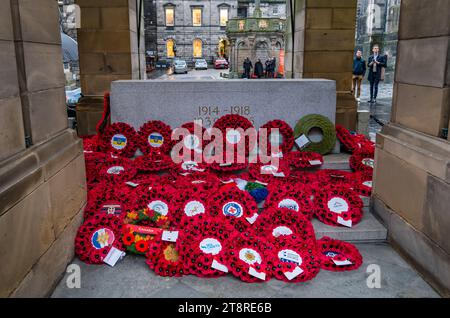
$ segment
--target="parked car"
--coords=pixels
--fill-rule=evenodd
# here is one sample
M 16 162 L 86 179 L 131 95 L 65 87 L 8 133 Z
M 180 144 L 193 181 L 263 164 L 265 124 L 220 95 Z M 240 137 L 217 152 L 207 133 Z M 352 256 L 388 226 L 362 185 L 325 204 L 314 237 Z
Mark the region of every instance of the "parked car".
M 205 69 L 205 71 L 208 67 L 207 63 L 205 59 L 197 59 L 196 58 L 194 67 L 196 70 L 201 69 Z
M 173 63 L 173 72 L 176 74 L 182 73 L 186 74 L 188 73 L 188 69 L 187 64 L 185 60 L 175 60 Z
M 76 105 L 81 97 L 82 97 L 81 88 L 77 88 L 73 90 L 66 90 L 66 103 L 67 107 L 68 117 L 76 117 L 75 109 Z
M 222 58 L 219 58 L 215 60 L 214 65 L 215 69 L 228 69 L 228 63 L 226 59 Z

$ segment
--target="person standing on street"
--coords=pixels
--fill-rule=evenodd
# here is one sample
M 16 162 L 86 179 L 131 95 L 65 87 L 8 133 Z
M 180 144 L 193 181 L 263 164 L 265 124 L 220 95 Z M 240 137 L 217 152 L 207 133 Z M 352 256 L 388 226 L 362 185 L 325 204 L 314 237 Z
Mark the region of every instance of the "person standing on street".
M 368 60 L 368 65 L 369 73 L 368 77 L 370 84 L 370 99 L 369 103 L 376 103 L 376 100 L 378 92 L 378 86 L 382 76 L 381 76 L 383 69 L 387 67 L 387 56 L 381 56 L 379 53 L 380 50 L 378 45 L 376 43 L 372 49 L 373 55 L 370 56 Z
M 244 77 L 248 79 L 250 79 L 250 76 L 251 70 L 253 67 L 253 66 L 248 56 L 244 61 L 243 65 L 244 71 Z
M 352 88 L 352 93 L 355 94 L 356 92 L 356 97 L 358 102 L 360 101 L 361 89 L 361 84 L 366 72 L 366 63 L 362 57 L 362 52 L 361 50 L 357 50 L 356 55 L 353 62 Z
M 269 59 L 265 61 L 265 74 L 266 78 L 270 78 L 270 69 L 271 59 Z
M 259 58 L 255 64 L 255 68 L 254 71 L 255 75 L 257 78 L 261 78 L 263 75 L 264 70 L 263 65 L 260 59 Z

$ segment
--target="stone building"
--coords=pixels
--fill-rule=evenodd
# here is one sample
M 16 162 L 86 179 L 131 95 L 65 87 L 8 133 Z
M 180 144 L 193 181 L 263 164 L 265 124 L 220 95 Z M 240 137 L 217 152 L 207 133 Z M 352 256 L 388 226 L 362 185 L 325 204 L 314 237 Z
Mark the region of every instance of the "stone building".
M 383 52 L 389 56 L 388 65 L 385 82 L 393 82 L 393 78 L 397 53 L 397 42 L 401 0 L 359 0 L 357 10 L 356 46 L 364 51 L 363 55 L 367 58 L 370 54 L 372 45 L 376 43 L 379 44 Z
M 184 59 L 189 63 L 195 58 L 205 58 L 208 62 L 212 63 L 216 56 L 227 55 L 227 41 L 225 33 L 226 24 L 229 18 L 236 17 L 237 13 L 237 1 L 223 0 L 195 1 L 165 0 L 156 0 L 157 20 L 157 40 L 158 56 L 160 60 L 169 59 L 176 57 Z
M 270 17 L 271 18 L 286 18 L 286 0 L 261 0 L 260 3 L 260 7 L 261 17 L 266 18 Z M 255 5 L 255 0 L 238 0 L 238 17 L 241 18 L 251 17 L 254 15 Z
M 144 15 L 145 37 L 145 47 L 147 55 L 152 55 L 152 56 L 156 55 L 157 51 L 157 21 L 156 6 L 157 0 L 144 0 Z

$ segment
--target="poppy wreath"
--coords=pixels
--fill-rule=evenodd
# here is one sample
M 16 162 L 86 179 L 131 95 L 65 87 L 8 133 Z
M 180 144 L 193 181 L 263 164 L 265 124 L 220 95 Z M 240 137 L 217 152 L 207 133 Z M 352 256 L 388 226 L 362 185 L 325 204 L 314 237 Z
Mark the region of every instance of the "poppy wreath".
M 312 172 L 308 171 L 294 170 L 295 171 L 291 171 L 291 175 L 288 179 L 289 183 L 293 183 L 298 185 L 307 186 L 318 182 L 319 178 L 319 172 Z
M 87 219 L 97 214 L 115 215 L 121 218 L 125 217 L 127 211 L 132 208 L 135 198 L 133 190 L 127 186 L 109 185 L 105 183 L 99 184 L 90 191 L 89 190 L 88 199 L 84 212 L 84 218 Z
M 342 226 L 351 227 L 360 222 L 363 215 L 363 203 L 359 195 L 354 191 L 348 188 L 342 187 L 326 187 L 317 191 L 314 198 L 315 214 L 320 221 L 328 225 L 335 226 Z
M 118 122 L 110 125 L 105 129 L 99 140 L 99 146 L 102 151 L 111 153 L 114 155 L 125 157 L 132 157 L 135 153 L 137 149 L 138 145 L 138 141 L 137 136 L 135 129 L 126 123 Z
M 168 217 L 148 208 L 142 208 L 144 209 L 135 210 L 127 212 L 123 223 L 135 225 L 139 224 L 146 225 L 152 225 L 157 227 L 166 229 L 169 228 L 170 222 Z
M 201 174 L 207 172 L 208 172 L 209 165 L 203 162 L 187 161 L 183 161 L 181 162 L 173 165 L 170 171 L 174 176 L 177 176 L 181 174 L 183 175 L 188 173 L 193 174 Z
M 122 251 L 125 249 L 122 242 L 122 221 L 119 217 L 112 215 L 103 215 L 97 214 L 84 222 L 84 224 L 79 227 L 75 240 L 75 252 L 81 261 L 90 264 L 102 264 L 104 259 L 108 254 L 112 247 Z
M 318 142 L 314 142 L 310 140 L 310 143 L 301 150 L 316 152 L 324 155 L 332 151 L 336 143 L 336 130 L 334 124 L 326 117 L 322 115 L 316 114 L 311 114 L 301 118 L 296 125 L 294 129 L 294 138 L 298 138 L 305 134 L 306 138 L 313 129 L 320 129 L 322 133 L 322 139 Z
M 99 150 L 99 143 L 98 136 L 96 135 L 92 136 L 81 137 L 83 142 L 83 148 L 85 152 L 98 152 Z
M 237 232 L 241 233 L 248 230 L 251 225 L 255 222 L 258 216 L 258 208 L 256 203 L 252 197 L 247 191 L 243 191 L 234 186 L 235 187 L 225 187 L 210 197 L 208 204 L 210 208 L 210 215 L 215 218 L 218 218 L 221 222 L 230 224 Z
M 177 175 L 174 180 L 174 186 L 180 190 L 193 189 L 196 191 L 215 191 L 219 188 L 220 184 L 220 180 L 215 176 L 217 175 L 207 172 L 202 173 L 193 173 L 195 174 L 188 173 L 181 175 Z
M 161 235 L 162 230 L 158 228 L 154 228 L 143 226 L 135 226 L 137 225 L 126 224 L 123 228 L 123 235 L 122 239 L 126 250 L 135 254 L 144 255 L 148 252 L 151 242 Z
M 337 170 L 328 169 L 324 169 L 317 172 L 317 174 L 318 182 L 323 186 L 335 185 L 351 187 L 353 185 L 354 181 L 354 175 L 353 173 L 349 171 Z
M 143 189 L 137 192 L 134 208 L 132 212 L 139 214 L 139 210 L 145 214 L 152 216 L 154 212 L 158 213 L 161 216 L 163 216 L 168 219 L 169 223 L 178 218 L 176 215 L 177 208 L 175 203 L 172 199 L 175 194 L 176 194 L 177 190 L 169 185 L 159 185 Z M 147 225 L 152 224 L 153 220 L 148 220 L 142 225 Z M 127 218 L 132 219 L 136 216 L 130 216 L 129 217 L 127 213 Z
M 287 183 L 287 184 L 280 185 L 282 184 L 272 185 L 269 186 L 269 194 L 266 200 L 264 205 L 265 209 L 273 208 L 277 209 L 282 208 L 290 209 L 297 214 L 301 214 L 309 220 L 311 220 L 313 216 L 314 212 L 314 205 L 311 199 L 312 193 L 310 188 L 304 186 L 300 186 Z
M 289 177 L 290 175 L 290 170 L 289 165 L 287 161 L 282 159 L 278 159 L 278 165 L 274 165 L 270 163 L 262 164 L 264 163 L 256 163 L 250 164 L 248 170 L 250 175 L 255 179 L 262 182 L 267 183 L 276 180 Z
M 354 245 L 347 242 L 342 241 L 333 239 L 328 237 L 324 237 L 316 242 L 319 250 L 319 255 L 321 258 L 321 268 L 325 270 L 333 271 L 338 272 L 355 270 L 359 268 L 363 262 L 363 258 L 358 250 Z
M 183 147 L 179 150 L 182 150 L 181 155 L 180 153 L 172 154 L 177 157 L 182 158 L 187 155 L 190 159 L 185 161 L 199 161 L 202 156 L 203 151 L 208 143 L 203 140 L 206 130 L 202 125 L 197 124 L 193 122 L 183 124 L 180 128 L 188 129 L 189 134 L 179 134 L 177 131 L 178 128 L 174 129 L 175 135 L 180 135 L 178 139 L 172 143 L 182 142 Z
M 145 154 L 148 154 L 156 152 L 168 155 L 172 147 L 171 134 L 172 136 L 172 130 L 170 126 L 161 121 L 156 120 L 154 121 L 149 121 L 141 126 L 137 134 L 138 136 L 138 142 L 140 150 Z
M 267 142 L 265 143 L 259 144 L 260 150 L 263 154 L 267 155 L 271 155 L 273 151 L 272 150 L 271 135 L 272 129 L 279 129 L 279 135 L 282 139 L 279 145 L 279 151 L 283 153 L 287 153 L 292 150 L 294 144 L 294 140 L 293 136 L 294 136 L 293 130 L 285 121 L 279 120 L 271 120 L 259 128 L 261 129 L 267 129 Z M 260 140 L 261 132 L 259 132 L 258 141 Z
M 323 157 L 320 153 L 311 152 L 293 151 L 295 152 L 290 152 L 286 155 L 286 159 L 291 167 L 297 169 L 312 168 L 321 166 L 323 163 Z
M 161 238 L 157 238 L 150 243 L 148 252 L 146 254 L 146 263 L 157 275 L 167 277 L 179 277 L 184 275 L 186 271 L 184 264 L 181 259 L 178 246 L 176 243 L 163 241 Z
M 151 172 L 171 169 L 174 165 L 172 159 L 167 155 L 160 153 L 153 152 L 149 154 L 137 157 L 134 161 L 135 166 L 139 171 L 146 172 Z
M 182 232 L 180 242 L 181 259 L 190 273 L 199 277 L 217 277 L 226 275 L 228 270 L 224 264 L 224 256 L 227 249 L 228 241 L 231 235 L 232 229 L 226 225 L 218 222 L 212 219 L 206 220 L 200 220 L 198 219 L 185 228 Z
M 105 153 L 97 152 L 84 151 L 85 162 L 86 176 L 86 180 L 88 184 L 94 183 L 98 178 L 98 167 L 105 163 L 108 157 Z
M 371 173 L 363 172 L 358 172 L 360 173 L 355 173 L 355 182 L 352 189 L 360 195 L 369 197 L 371 195 L 372 189 L 372 175 Z
M 368 149 L 373 148 L 373 143 L 369 140 L 363 135 L 356 134 L 354 135 L 349 132 L 346 128 L 340 125 L 336 125 L 336 134 L 339 140 L 344 146 L 347 151 L 351 153 L 355 153 L 361 149 Z
M 228 114 L 221 117 L 214 123 L 213 127 L 218 129 L 222 132 L 223 136 L 223 149 L 227 149 L 227 147 L 233 147 L 236 153 L 240 142 L 242 137 L 240 133 L 236 130 L 241 128 L 244 132 L 250 128 L 254 128 L 253 124 L 246 118 L 242 116 L 235 114 Z M 249 138 L 249 136 L 245 136 L 245 156 L 247 157 L 249 153 L 255 146 L 254 140 L 257 138 Z
M 321 258 L 316 246 L 301 247 L 293 242 L 289 242 L 285 246 L 276 248 L 272 253 L 270 258 L 271 262 L 270 263 L 272 275 L 279 280 L 292 283 L 305 282 L 313 279 L 317 275 L 321 268 Z
M 258 218 L 254 225 L 254 233 L 259 236 L 265 238 L 276 247 L 284 247 L 286 243 L 293 242 L 297 245 L 302 246 L 308 246 L 316 242 L 314 229 L 309 219 L 299 214 L 292 210 L 285 208 L 268 208 Z
M 275 248 L 265 239 L 255 236 L 248 236 L 236 234 L 229 239 L 228 247 L 225 251 L 224 258 L 224 264 L 232 275 L 248 283 L 253 283 L 269 281 L 271 277 L 270 258 Z
M 246 169 L 248 166 L 248 159 L 240 155 L 236 152 L 233 154 L 233 158 L 230 162 L 229 157 L 232 156 L 225 152 L 221 154 L 216 155 L 216 160 L 210 164 L 210 168 L 215 171 L 228 173 L 232 172 L 233 173 L 237 171 Z
M 98 177 L 99 181 L 114 183 L 116 184 L 128 181 L 134 177 L 137 173 L 134 163 L 130 159 L 124 158 L 107 158 L 105 162 L 102 164 L 98 173 Z
M 208 210 L 209 212 L 208 199 L 209 201 L 210 192 L 205 190 L 201 190 L 193 188 L 187 188 L 184 190 L 178 191 L 173 197 L 172 199 L 176 206 L 177 210 L 174 215 L 171 225 L 175 227 L 183 228 L 187 226 L 192 222 L 199 220 L 204 220 L 209 217 Z
M 374 149 L 368 150 L 370 149 L 365 149 L 367 150 L 361 150 L 356 152 L 350 157 L 349 162 L 351 168 L 355 171 L 364 171 L 371 172 L 372 174 L 374 167 Z

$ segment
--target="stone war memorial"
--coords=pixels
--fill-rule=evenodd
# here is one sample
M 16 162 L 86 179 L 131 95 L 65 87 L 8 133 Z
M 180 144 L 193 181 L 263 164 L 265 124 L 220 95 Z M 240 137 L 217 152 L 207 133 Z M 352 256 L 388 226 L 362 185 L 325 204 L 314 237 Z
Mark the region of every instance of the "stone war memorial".
M 216 312 L 284 314 L 299 308 L 301 300 L 295 299 L 280 306 L 273 298 L 340 298 L 339 310 L 353 307 L 352 298 L 445 298 L 450 296 L 450 146 L 450 0 L 427 1 L 287 0 L 198 1 L 84 0 L 0 0 L 0 219 L 0 298 L 171 298 L 165 305 L 166 314 L 192 312 L 209 315 Z M 389 121 L 380 125 L 378 104 L 356 100 L 352 86 L 356 41 L 364 38 L 364 47 L 376 46 L 371 34 L 392 33 L 380 30 L 355 38 L 357 8 L 368 8 L 364 16 L 375 16 L 379 7 L 395 9 L 396 22 L 399 36 L 389 36 L 389 51 L 397 40 L 395 65 L 388 68 L 394 81 Z M 146 41 L 159 48 L 150 58 L 169 58 L 160 44 L 168 38 L 182 42 L 184 36 L 196 43 L 195 58 L 202 56 L 202 44 L 208 47 L 206 70 L 188 67 L 177 75 L 179 61 L 191 58 L 188 48 L 179 57 L 174 50 L 168 69 L 149 68 Z M 66 10 L 74 13 L 81 95 L 74 106 L 75 117 L 68 118 L 70 88 L 67 82 L 66 48 L 60 38 Z M 212 43 L 202 43 L 195 32 L 217 27 L 228 36 L 230 69 L 215 69 L 214 58 L 224 58 Z M 279 76 L 242 78 L 244 55 L 254 58 L 276 57 Z M 367 66 L 371 76 L 377 76 L 378 53 L 375 49 Z M 227 308 L 218 307 L 212 298 L 235 298 L 219 302 Z M 150 308 L 156 308 L 164 302 L 150 299 Z

